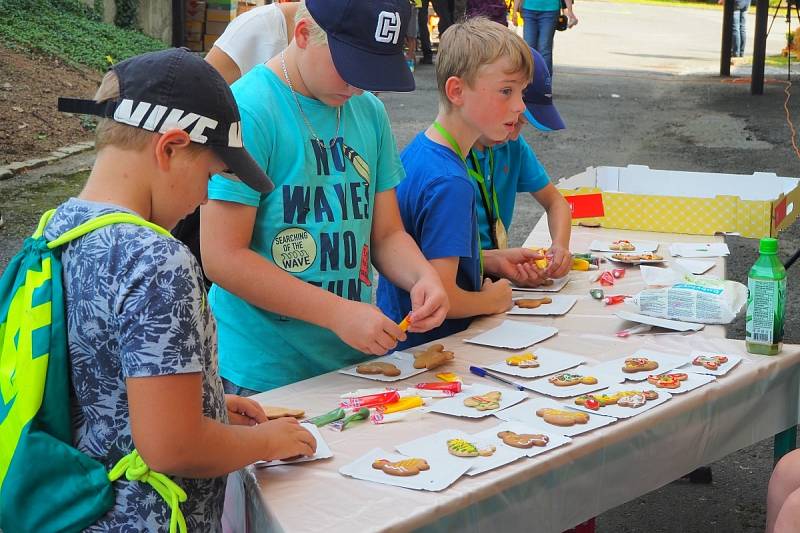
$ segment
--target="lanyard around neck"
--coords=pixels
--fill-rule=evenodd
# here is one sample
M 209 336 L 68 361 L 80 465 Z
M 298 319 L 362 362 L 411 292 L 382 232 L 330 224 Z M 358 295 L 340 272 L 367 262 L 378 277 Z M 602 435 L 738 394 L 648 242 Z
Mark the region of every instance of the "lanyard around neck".
M 475 180 L 478 185 L 487 219 L 490 228 L 494 226 L 496 220 L 499 216 L 499 208 L 497 195 L 495 187 L 494 166 L 494 162 L 493 151 L 491 147 L 487 147 L 489 163 L 489 173 L 490 187 L 487 192 L 486 181 L 482 172 L 483 167 L 480 165 L 474 150 L 470 150 L 470 154 L 474 169 L 468 169 L 470 176 Z
M 437 132 L 447 141 L 451 148 L 461 160 L 469 174 L 470 171 L 469 166 L 458 144 L 450 133 L 435 120 L 432 125 Z M 481 279 L 483 276 L 483 259 L 482 248 L 480 240 L 480 231 L 476 231 L 478 239 L 477 245 L 479 256 Z

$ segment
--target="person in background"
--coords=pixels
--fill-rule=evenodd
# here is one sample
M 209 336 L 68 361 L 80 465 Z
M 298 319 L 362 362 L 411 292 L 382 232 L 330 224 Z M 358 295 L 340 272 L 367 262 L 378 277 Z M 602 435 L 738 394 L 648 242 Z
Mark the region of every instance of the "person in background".
M 468 0 L 466 7 L 466 18 L 471 18 L 477 16 L 482 16 L 487 18 L 504 26 L 508 26 L 508 11 L 504 0 Z
M 750 0 L 734 0 L 732 19 L 731 58 L 743 57 L 745 48 L 746 38 L 746 17 L 750 4 Z M 723 5 L 726 0 L 718 0 L 718 4 Z
M 523 37 L 528 44 L 543 55 L 549 72 L 553 77 L 553 51 L 554 37 L 558 20 L 561 13 L 562 0 L 515 0 L 514 12 L 511 17 L 515 26 L 518 22 L 516 13 L 521 13 L 523 21 Z M 563 0 L 565 13 L 567 17 L 567 28 L 573 28 L 579 21 L 573 11 L 573 0 Z

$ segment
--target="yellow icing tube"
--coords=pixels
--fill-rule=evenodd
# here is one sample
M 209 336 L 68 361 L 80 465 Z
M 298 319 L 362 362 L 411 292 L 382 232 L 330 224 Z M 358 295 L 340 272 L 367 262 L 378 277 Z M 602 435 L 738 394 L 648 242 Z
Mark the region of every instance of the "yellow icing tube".
M 590 264 L 587 260 L 579 258 L 573 258 L 572 270 L 583 271 L 588 271 L 590 268 Z
M 424 405 L 424 401 L 422 397 L 418 396 L 409 396 L 402 398 L 396 402 L 382 406 L 379 410 L 384 414 L 388 414 L 415 408 Z

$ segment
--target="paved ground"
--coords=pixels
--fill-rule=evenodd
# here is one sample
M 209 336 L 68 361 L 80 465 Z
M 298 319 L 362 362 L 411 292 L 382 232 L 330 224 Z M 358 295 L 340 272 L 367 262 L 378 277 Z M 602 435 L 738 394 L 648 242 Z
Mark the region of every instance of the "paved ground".
M 588 166 L 642 164 L 655 168 L 751 174 L 754 170 L 774 172 L 784 176 L 799 176 L 800 161 L 792 150 L 783 108 L 784 84 L 768 83 L 763 97 L 750 97 L 748 83 L 734 83 L 716 78 L 721 27 L 721 11 L 585 1 L 575 6 L 580 23 L 576 29 L 557 35 L 555 55 L 555 88 L 558 106 L 569 129 L 547 135 L 528 130 L 525 135 L 554 179 L 573 175 Z M 763 530 L 766 487 L 771 466 L 771 443 L 766 441 L 713 464 L 714 484 L 696 485 L 678 481 L 599 516 L 598 532 L 698 533 L 702 532 L 753 533 Z M 0 269 L 4 266 L 20 237 L 29 233 L 39 211 L 79 189 L 82 176 L 52 178 L 41 171 L 0 183 L 0 209 L 6 214 L 6 227 L 0 229 Z M 383 94 L 401 148 L 416 132 L 426 127 L 437 111 L 432 67 L 420 67 L 417 72 L 418 90 L 410 95 Z M 742 281 L 755 258 L 756 241 L 729 236 L 732 253 L 729 263 L 729 278 Z M 529 197 L 520 197 L 511 234 L 512 243 L 520 244 L 542 212 Z M 787 340 L 800 343 L 797 308 L 800 301 L 793 271 L 789 283 L 790 298 Z M 800 223 L 780 236 L 784 255 L 800 248 Z M 772 32 L 767 53 L 778 53 L 785 25 L 780 18 Z M 85 156 L 61 167 L 58 172 L 88 165 Z M 737 322 L 729 330 L 730 337 L 741 338 L 743 328 Z M 790 100 L 790 109 L 797 115 L 798 106 Z M 785 79 L 785 71 L 773 73 Z

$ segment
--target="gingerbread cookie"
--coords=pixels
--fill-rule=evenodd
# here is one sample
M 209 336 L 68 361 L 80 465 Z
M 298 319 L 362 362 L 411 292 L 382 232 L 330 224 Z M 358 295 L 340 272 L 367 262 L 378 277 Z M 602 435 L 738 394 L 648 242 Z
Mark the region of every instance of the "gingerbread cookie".
M 586 424 L 589 420 L 589 415 L 579 411 L 563 410 L 551 408 L 543 408 L 536 411 L 536 415 L 544 419 L 544 421 L 556 426 L 567 427 L 577 424 Z
M 644 371 L 652 371 L 659 367 L 658 362 L 642 357 L 626 358 L 624 364 L 622 371 L 626 373 L 634 373 Z
M 304 411 L 300 409 L 296 409 L 276 406 L 262 405 L 264 411 L 267 418 L 271 420 L 284 417 L 302 418 L 304 415 Z
M 609 249 L 615 251 L 633 251 L 637 248 L 630 241 L 626 240 L 616 240 L 609 245 Z
M 480 456 L 487 457 L 493 455 L 496 449 L 494 446 L 489 446 L 483 449 L 479 449 L 476 445 L 463 439 L 449 439 L 447 443 L 448 452 L 454 456 L 463 457 L 475 457 Z
M 652 375 L 648 376 L 647 381 L 659 388 L 678 389 L 682 381 L 688 379 L 688 374 L 684 373 L 670 373 L 668 374 Z
M 576 405 L 581 405 L 587 408 L 595 411 L 602 407 L 615 404 L 617 402 L 619 395 L 617 394 L 587 394 L 578 397 L 574 401 Z
M 400 375 L 401 373 L 400 369 L 393 364 L 384 362 L 369 362 L 356 366 L 356 372 L 360 374 L 371 375 L 382 374 L 388 377 L 395 377 Z
M 466 407 L 474 408 L 479 411 L 491 410 L 499 408 L 500 404 L 499 402 L 503 393 L 497 391 L 492 391 L 480 396 L 477 395 L 469 397 L 464 400 L 463 403 Z
M 444 350 L 444 346 L 441 344 L 433 344 L 423 351 L 414 354 L 415 360 L 413 366 L 418 369 L 425 368 L 429 370 L 436 368 L 455 358 L 453 352 Z
M 692 364 L 696 366 L 702 366 L 709 370 L 717 370 L 723 364 L 728 362 L 728 357 L 721 355 L 715 355 L 711 356 L 698 356 L 693 359 Z
M 576 374 L 562 373 L 548 378 L 548 381 L 554 385 L 560 387 L 571 386 L 580 384 L 591 385 L 597 384 L 598 380 L 592 376 L 584 376 Z
M 543 447 L 547 445 L 549 441 L 549 436 L 542 434 L 520 434 L 510 431 L 500 431 L 497 435 L 506 445 L 517 448 L 528 449 L 534 447 L 534 446 Z
M 660 255 L 652 252 L 645 252 L 639 255 L 639 260 L 646 261 L 659 261 L 663 260 L 663 256 Z
M 552 304 L 552 299 L 548 297 L 544 297 L 542 298 L 527 298 L 519 299 L 515 300 L 515 304 L 518 308 L 527 309 L 535 309 L 543 305 Z
M 542 287 L 546 287 L 551 286 L 554 284 L 554 280 L 549 278 L 545 280 L 538 286 Z
M 537 356 L 535 354 L 528 352 L 518 355 L 512 356 L 506 359 L 506 363 L 511 366 L 516 366 L 520 368 L 532 368 L 539 367 L 540 363 L 536 360 Z
M 646 390 L 644 391 L 625 391 L 618 393 L 618 398 L 616 404 L 623 407 L 637 408 L 643 406 L 648 401 L 658 399 L 658 393 L 654 391 Z
M 425 459 L 419 458 L 411 458 L 393 462 L 383 459 L 379 459 L 373 462 L 372 467 L 375 469 L 381 470 L 388 475 L 405 477 L 417 475 L 422 471 L 430 470 L 430 467 Z

